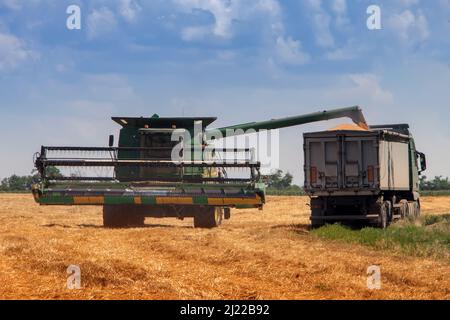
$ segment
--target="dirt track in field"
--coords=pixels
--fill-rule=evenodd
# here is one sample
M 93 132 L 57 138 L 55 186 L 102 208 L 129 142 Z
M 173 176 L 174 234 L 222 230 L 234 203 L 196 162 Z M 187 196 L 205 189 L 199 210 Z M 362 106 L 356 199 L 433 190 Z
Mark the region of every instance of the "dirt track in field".
M 0 198 L 0 299 L 110 299 L 114 298 L 149 299 L 401 299 L 450 299 L 450 262 L 401 256 L 394 253 L 377 251 L 360 246 L 319 240 L 309 234 L 307 197 L 270 197 L 264 211 L 252 210 L 233 210 L 231 220 L 225 222 L 221 228 L 213 230 L 192 229 L 192 220 L 179 221 L 174 219 L 147 219 L 145 228 L 110 230 L 102 228 L 101 207 L 40 207 L 34 203 L 31 196 L 2 194 Z M 450 213 L 450 197 L 431 197 L 422 199 L 423 212 L 437 214 Z M 366 285 L 366 270 L 369 265 L 380 265 L 382 272 L 382 291 L 369 291 Z M 82 275 L 82 290 L 66 289 L 67 267 L 72 264 L 80 266 Z

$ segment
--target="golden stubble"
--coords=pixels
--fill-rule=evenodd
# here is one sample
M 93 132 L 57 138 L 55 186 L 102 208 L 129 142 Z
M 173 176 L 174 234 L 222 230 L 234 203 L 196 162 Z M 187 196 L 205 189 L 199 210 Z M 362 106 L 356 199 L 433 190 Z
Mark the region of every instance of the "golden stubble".
M 427 299 L 450 299 L 450 263 L 446 261 L 408 257 L 392 252 L 378 251 L 362 246 L 320 240 L 309 234 L 308 197 L 269 197 L 265 210 L 232 210 L 232 218 L 215 230 L 193 229 L 191 218 L 183 221 L 172 219 L 146 219 L 146 228 L 109 230 L 102 227 L 101 207 L 46 207 L 35 204 L 31 195 L 0 194 L 0 298 L 5 299 Z M 442 214 L 450 212 L 450 197 L 426 197 L 421 200 L 424 213 Z M 380 265 L 382 272 L 382 291 L 369 291 L 366 285 L 366 270 L 369 265 Z M 66 289 L 67 267 L 72 264 L 81 266 L 82 287 L 79 291 Z

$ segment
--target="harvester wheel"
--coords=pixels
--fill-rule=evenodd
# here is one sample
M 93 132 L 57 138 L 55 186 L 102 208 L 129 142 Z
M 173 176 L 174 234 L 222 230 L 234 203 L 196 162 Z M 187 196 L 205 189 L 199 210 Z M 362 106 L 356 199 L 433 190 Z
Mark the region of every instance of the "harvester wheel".
M 145 218 L 143 215 L 138 214 L 134 208 L 130 206 L 114 205 L 103 205 L 103 221 L 104 227 L 109 228 L 115 228 L 136 227 L 143 226 Z
M 220 226 L 223 218 L 223 210 L 222 208 L 214 207 L 206 207 L 204 208 L 199 210 L 194 216 L 194 227 L 197 228 L 215 228 Z
M 145 216 L 138 214 L 132 214 L 128 216 L 128 227 L 141 227 L 145 225 L 144 220 L 145 222 Z

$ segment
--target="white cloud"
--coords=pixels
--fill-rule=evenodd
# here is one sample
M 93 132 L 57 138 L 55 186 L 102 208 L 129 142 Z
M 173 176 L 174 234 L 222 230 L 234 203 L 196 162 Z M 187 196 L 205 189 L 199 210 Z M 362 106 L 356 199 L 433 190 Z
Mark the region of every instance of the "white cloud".
M 276 63 L 291 65 L 301 65 L 309 62 L 309 56 L 302 51 L 302 46 L 300 41 L 286 35 L 281 14 L 281 8 L 277 0 L 255 0 L 251 2 L 240 0 L 172 0 L 178 5 L 179 9 L 189 13 L 195 9 L 205 10 L 211 13 L 215 20 L 213 25 L 188 26 L 183 28 L 181 32 L 182 39 L 186 41 L 200 41 L 212 36 L 221 39 L 230 39 L 234 36 L 233 21 L 248 21 L 256 17 L 259 18 L 264 17 L 271 34 L 267 37 L 271 40 L 268 52 L 273 56 L 267 60 L 271 63 Z
M 347 10 L 347 5 L 346 0 L 334 0 L 332 3 L 332 7 L 334 11 L 335 12 L 339 14 L 345 14 Z
M 198 9 L 210 12 L 214 17 L 214 24 L 204 27 L 192 26 L 187 27 L 182 31 L 183 39 L 188 40 L 197 39 L 211 35 L 218 38 L 229 39 L 233 37 L 233 22 L 236 20 L 246 19 L 258 13 L 264 13 L 271 17 L 278 17 L 280 10 L 279 3 L 275 0 L 257 0 L 250 3 L 242 0 L 231 0 L 227 1 L 219 0 L 173 0 L 180 10 L 187 12 Z M 276 22 L 273 26 L 276 27 Z
M 20 0 L 0 0 L 0 7 L 5 7 L 9 9 L 15 10 L 19 10 L 22 8 L 22 4 Z
M 133 87 L 129 83 L 127 77 L 117 74 L 109 73 L 104 74 L 91 74 L 84 77 L 86 87 L 89 88 L 90 98 L 101 99 L 107 101 L 132 101 L 135 97 L 135 92 Z
M 309 56 L 301 50 L 301 44 L 299 40 L 294 40 L 290 37 L 286 38 L 286 39 L 280 36 L 276 40 L 276 50 L 279 58 L 283 63 L 293 65 L 303 65 L 309 61 Z
M 348 77 L 352 84 L 352 85 L 347 91 L 348 96 L 356 97 L 363 96 L 371 100 L 376 104 L 377 103 L 381 105 L 385 104 L 389 104 L 393 102 L 393 94 L 389 91 L 382 88 L 379 79 L 376 75 L 372 74 L 352 74 L 348 76 Z
M 421 43 L 427 40 L 430 34 L 428 27 L 428 22 L 426 17 L 420 10 L 415 14 L 410 10 L 406 10 L 399 14 L 395 14 L 388 19 L 388 26 L 393 32 L 403 43 L 410 44 L 414 44 Z
M 220 38 L 230 38 L 232 34 L 231 30 L 232 20 L 236 15 L 237 13 L 234 7 L 235 7 L 236 2 L 226 2 L 218 0 L 175 0 L 175 3 L 185 10 L 190 11 L 193 9 L 199 9 L 211 12 L 215 18 L 215 22 L 210 28 L 211 34 Z M 192 30 L 198 30 L 198 28 L 188 27 L 187 34 L 194 34 L 199 37 L 200 33 Z M 202 36 L 207 34 L 205 32 L 201 32 Z M 193 37 L 189 36 L 185 39 L 190 39 Z M 187 33 L 184 30 L 183 33 Z
M 75 68 L 75 63 L 73 60 L 69 59 L 65 58 L 67 59 L 64 59 L 64 62 L 57 63 L 55 66 L 55 70 L 58 72 L 63 73 L 73 70 L 74 66 Z
M 24 6 L 29 5 L 35 6 L 40 4 L 45 1 L 43 0 L 0 0 L 0 8 L 5 8 L 16 11 L 21 10 Z M 46 0 L 50 2 L 54 0 Z
M 415 5 L 419 3 L 419 0 L 399 0 L 400 4 L 402 4 L 404 6 L 410 6 Z
M 100 36 L 107 33 L 116 28 L 117 24 L 116 18 L 114 14 L 108 7 L 103 7 L 99 9 L 95 9 L 91 12 L 87 18 L 88 38 L 92 39 Z
M 350 60 L 360 57 L 367 50 L 367 46 L 354 38 L 350 38 L 344 45 L 338 48 L 331 50 L 324 55 L 329 60 L 335 61 Z
M 198 27 L 188 27 L 184 28 L 181 32 L 181 36 L 184 41 L 194 41 L 203 39 L 206 36 L 210 33 L 210 31 L 208 27 L 200 26 L 196 26 Z
M 450 11 L 450 0 L 439 0 L 438 2 L 441 8 L 447 11 L 447 12 Z
M 267 53 L 273 57 L 267 59 L 271 63 L 277 63 L 291 65 L 300 65 L 306 63 L 309 59 L 308 55 L 302 52 L 301 47 L 301 42 L 285 35 L 280 6 L 277 0 L 256 0 L 251 2 L 239 0 L 173 0 L 180 10 L 189 13 L 196 9 L 204 10 L 210 12 L 214 17 L 214 23 L 210 25 L 185 26 L 180 33 L 184 41 L 201 41 L 209 37 L 213 37 L 226 40 L 234 38 L 236 30 L 232 28 L 234 21 L 248 21 L 254 18 L 259 18 L 264 17 L 271 34 L 266 38 L 271 39 Z
M 235 52 L 231 50 L 224 50 L 219 52 L 218 51 L 217 58 L 223 61 L 229 61 L 235 59 L 237 55 L 236 52 Z
M 10 34 L 6 34 L 0 33 L 0 71 L 2 70 L 14 68 L 24 61 L 34 56 L 33 52 L 27 49 L 24 42 L 18 38 Z
M 322 13 L 316 13 L 313 18 L 314 23 L 316 27 L 316 41 L 319 46 L 324 47 L 333 47 L 335 43 L 332 35 L 330 29 L 330 23 L 331 19 L 330 19 L 329 15 Z
M 66 107 L 69 108 L 83 111 L 84 112 L 88 110 L 95 112 L 98 112 L 99 110 L 108 112 L 114 111 L 114 109 L 113 105 L 109 102 L 85 100 L 80 99 L 82 100 L 71 100 L 66 103 Z
M 136 1 L 132 0 L 120 0 L 119 5 L 119 9 L 118 9 L 120 14 L 126 21 L 131 22 L 135 21 L 136 18 L 138 14 L 142 9 L 141 7 Z
M 316 39 L 316 43 L 318 46 L 327 48 L 334 47 L 335 43 L 334 38 L 332 34 L 330 29 L 331 19 L 330 15 L 323 9 L 321 0 L 308 0 L 308 4 L 312 12 L 312 20 Z M 338 5 L 338 9 L 342 9 L 339 7 Z
M 339 27 L 343 27 L 349 24 L 349 20 L 347 16 L 347 4 L 346 0 L 334 0 L 332 3 L 332 9 L 335 15 L 336 25 Z
M 349 60 L 353 59 L 357 56 L 356 55 L 353 49 L 349 47 L 345 47 L 343 48 L 339 48 L 326 54 L 326 58 L 329 60 L 336 61 Z

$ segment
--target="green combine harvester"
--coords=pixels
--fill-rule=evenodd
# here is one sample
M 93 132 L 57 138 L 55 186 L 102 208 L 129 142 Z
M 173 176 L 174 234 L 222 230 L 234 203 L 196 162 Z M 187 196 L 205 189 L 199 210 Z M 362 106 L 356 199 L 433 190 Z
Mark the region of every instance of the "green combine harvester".
M 211 130 L 206 128 L 217 119 L 212 117 L 178 118 L 162 118 L 157 115 L 149 118 L 112 117 L 121 127 L 118 147 L 114 147 L 114 136 L 109 137 L 109 147 L 54 147 L 42 146 L 40 153 L 35 154 L 35 165 L 41 176 L 41 183 L 32 187 L 32 192 L 37 203 L 44 205 L 96 205 L 103 206 L 103 219 L 105 227 L 114 228 L 143 225 L 145 217 L 175 217 L 181 219 L 193 216 L 195 228 L 213 228 L 219 226 L 223 218 L 230 219 L 230 208 L 262 208 L 265 202 L 265 185 L 262 180 L 260 172 L 261 164 L 255 160 L 254 150 L 249 148 L 235 149 L 216 148 L 212 143 L 213 137 L 220 135 L 226 137 L 245 134 L 251 129 L 255 131 L 277 129 L 326 120 L 349 117 L 358 125 L 368 128 L 359 106 L 260 122 L 253 122 Z M 228 173 L 234 170 L 240 173 L 239 177 L 234 177 Z

